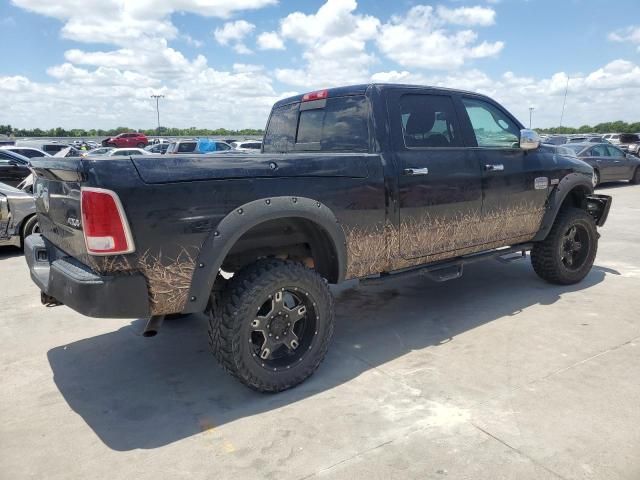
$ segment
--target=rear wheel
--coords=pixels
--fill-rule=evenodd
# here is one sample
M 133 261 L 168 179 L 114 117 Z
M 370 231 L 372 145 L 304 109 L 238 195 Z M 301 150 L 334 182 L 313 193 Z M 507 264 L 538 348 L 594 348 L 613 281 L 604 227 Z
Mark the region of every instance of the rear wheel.
M 599 185 L 600 183 L 600 174 L 598 170 L 594 170 L 593 179 L 593 186 L 595 187 Z
M 334 312 L 333 299 L 326 282 L 320 275 L 298 263 L 278 260 L 261 260 L 237 273 L 222 292 L 213 292 L 208 312 L 210 345 L 214 355 L 225 369 L 250 388 L 264 392 L 277 392 L 293 387 L 302 382 L 315 371 L 324 358 L 334 329 Z
M 30 235 L 41 232 L 40 231 L 38 220 L 36 215 L 33 215 L 27 219 L 24 224 L 22 228 L 21 242 L 24 246 L 24 240 Z
M 598 236 L 594 219 L 586 211 L 576 208 L 569 208 L 560 212 L 549 234 L 545 240 L 535 245 L 531 252 L 531 262 L 536 273 L 545 280 L 552 283 L 565 285 L 579 283 L 589 272 L 594 262 L 597 250 Z
M 637 167 L 635 170 L 634 174 L 631 179 L 630 182 L 633 184 L 640 184 L 640 167 Z

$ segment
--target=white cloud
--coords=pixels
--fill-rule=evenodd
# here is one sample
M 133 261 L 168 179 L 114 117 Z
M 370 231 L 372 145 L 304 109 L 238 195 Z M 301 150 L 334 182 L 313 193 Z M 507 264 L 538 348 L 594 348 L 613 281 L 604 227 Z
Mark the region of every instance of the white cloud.
M 255 25 L 244 20 L 239 20 L 237 21 L 225 23 L 222 28 L 216 28 L 213 34 L 217 42 L 221 45 L 232 45 L 233 49 L 237 54 L 244 55 L 252 54 L 253 52 L 244 44 L 243 40 L 255 30 Z
M 393 16 L 390 21 L 382 26 L 380 35 L 375 39 L 381 52 L 402 66 L 435 69 L 452 69 L 462 67 L 467 60 L 495 56 L 504 48 L 502 41 L 477 43 L 478 34 L 471 30 L 448 30 L 446 23 L 459 23 L 471 21 L 470 14 L 466 13 L 469 9 L 463 8 L 450 10 L 442 7 L 436 10 L 430 6 L 419 5 L 410 9 L 405 16 Z M 482 22 L 493 21 L 493 17 L 485 13 Z M 493 10 L 478 7 L 482 12 Z
M 640 26 L 630 26 L 625 28 L 609 33 L 608 38 L 611 41 L 627 43 L 638 45 L 638 49 L 640 52 Z
M 363 81 L 369 77 L 369 69 L 377 60 L 374 54 L 367 51 L 367 42 L 375 37 L 379 29 L 380 21 L 376 17 L 354 13 L 358 5 L 355 0 L 329 0 L 313 14 L 295 12 L 282 19 L 279 33 L 281 37 L 301 44 L 304 48 L 303 58 L 306 63 L 300 68 L 282 68 L 275 71 L 276 78 L 282 82 L 302 88 L 314 88 Z
M 212 67 L 204 53 L 192 56 L 181 52 L 178 45 L 198 46 L 198 41 L 177 29 L 170 15 L 182 11 L 221 19 L 241 11 L 273 4 L 275 0 L 141 0 L 11 0 L 18 6 L 62 20 L 61 36 L 78 42 L 103 44 L 96 48 L 75 47 L 65 52 L 63 63 L 46 67 L 50 80 L 35 82 L 24 76 L 0 76 L 0 109 L 15 126 L 109 128 L 120 124 L 138 128 L 155 126 L 155 105 L 148 95 L 158 92 L 167 96 L 161 101 L 161 118 L 164 125 L 241 128 L 264 126 L 271 105 L 278 99 L 298 92 L 284 92 L 277 81 L 299 92 L 324 87 L 373 81 L 444 86 L 482 92 L 497 99 L 521 119 L 528 119 L 528 107 L 535 103 L 534 125 L 549 126 L 558 124 L 565 87 L 571 75 L 564 124 L 577 125 L 620 119 L 637 122 L 637 102 L 629 101 L 640 96 L 640 65 L 620 58 L 587 73 L 560 72 L 540 78 L 509 72 L 491 77 L 474 65 L 474 59 L 493 57 L 503 49 L 503 42 L 481 40 L 478 29 L 496 23 L 495 10 L 485 7 L 433 7 L 417 5 L 383 23 L 376 17 L 358 12 L 356 0 L 329 0 L 312 13 L 294 12 L 283 17 L 277 30 L 258 34 L 255 45 L 259 50 L 280 50 L 297 44 L 303 53 L 286 53 L 287 62 L 272 70 L 240 59 L 226 71 Z M 242 56 L 252 52 L 249 46 L 257 26 L 237 18 L 218 27 L 215 41 Z M 634 26 L 610 34 L 610 40 L 640 44 Z
M 284 42 L 277 32 L 263 32 L 258 36 L 257 41 L 258 48 L 261 50 L 285 50 Z
M 237 21 L 225 23 L 222 28 L 216 28 L 214 32 L 214 36 L 217 42 L 222 45 L 228 45 L 232 43 L 241 41 L 255 29 L 255 25 L 244 20 L 239 20 Z
M 481 26 L 489 26 L 495 24 L 495 12 L 493 9 L 479 6 L 469 7 L 463 7 L 451 9 L 440 5 L 437 9 L 437 16 L 445 22 L 457 25 L 472 26 L 476 25 Z
M 575 126 L 618 120 L 638 121 L 636 104 L 629 100 L 640 96 L 640 65 L 624 60 L 616 60 L 588 74 L 558 72 L 546 78 L 538 78 L 521 76 L 509 71 L 494 79 L 478 69 L 453 71 L 447 74 L 438 74 L 430 75 L 412 72 L 407 70 L 379 72 L 372 75 L 372 81 L 379 82 L 421 84 L 475 91 L 490 96 L 502 104 L 524 123 L 528 123 L 528 107 L 532 104 L 536 105 L 534 116 L 534 127 L 557 126 L 559 122 L 565 90 L 569 79 L 569 86 L 563 124 Z
M 188 34 L 183 34 L 179 37 L 187 44 L 196 48 L 201 48 L 204 44 L 204 42 L 200 40 L 194 38 Z

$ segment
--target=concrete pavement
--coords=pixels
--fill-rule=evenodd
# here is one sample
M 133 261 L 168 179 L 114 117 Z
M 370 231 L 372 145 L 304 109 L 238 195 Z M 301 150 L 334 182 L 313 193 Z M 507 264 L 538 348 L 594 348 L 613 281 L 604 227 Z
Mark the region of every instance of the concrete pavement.
M 204 316 L 167 321 L 156 338 L 142 338 L 143 321 L 88 319 L 64 307 L 41 307 L 38 290 L 31 282 L 24 260 L 17 250 L 0 249 L 0 478 L 95 479 L 221 478 L 442 479 L 640 479 L 640 187 L 622 183 L 600 189 L 615 198 L 609 221 L 603 229 L 595 268 L 583 283 L 569 287 L 550 286 L 536 277 L 527 259 L 507 265 L 494 261 L 468 266 L 462 279 L 440 284 L 418 277 L 365 288 L 349 284 L 337 290 L 337 330 L 327 359 L 308 382 L 283 394 L 265 395 L 250 391 L 222 371 L 208 351 Z

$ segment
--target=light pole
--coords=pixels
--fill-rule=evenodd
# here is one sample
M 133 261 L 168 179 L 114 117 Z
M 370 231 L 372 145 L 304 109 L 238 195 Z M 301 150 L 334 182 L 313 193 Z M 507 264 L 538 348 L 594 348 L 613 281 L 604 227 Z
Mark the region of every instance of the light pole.
M 157 130 L 158 136 L 160 133 L 160 124 L 159 105 L 159 99 L 165 97 L 164 95 L 156 94 L 150 96 L 150 98 L 154 98 L 156 100 L 157 120 Z
M 532 126 L 532 114 L 535 109 L 534 107 L 529 107 L 529 121 L 529 127 L 531 130 Z
M 563 102 L 561 115 L 560 120 L 560 126 L 559 124 L 560 128 L 562 125 L 564 114 L 567 96 L 570 77 L 567 77 L 566 87 L 565 89 L 564 98 Z

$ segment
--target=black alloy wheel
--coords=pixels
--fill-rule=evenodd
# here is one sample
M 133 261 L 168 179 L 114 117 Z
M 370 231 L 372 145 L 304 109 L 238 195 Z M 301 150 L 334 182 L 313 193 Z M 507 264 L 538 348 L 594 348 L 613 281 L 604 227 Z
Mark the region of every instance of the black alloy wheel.
M 249 340 L 252 346 L 254 360 L 264 368 L 274 371 L 289 368 L 301 360 L 317 333 L 316 322 L 315 302 L 309 301 L 309 293 L 295 287 L 283 288 L 270 294 L 258 311 L 256 317 L 252 322 Z
M 582 225 L 573 225 L 565 232 L 561 246 L 561 251 L 560 255 L 563 263 L 567 269 L 574 270 L 580 269 L 583 266 L 588 254 L 588 248 L 589 236 L 585 229 Z
M 315 371 L 325 356 L 334 329 L 334 314 L 333 299 L 326 280 L 316 272 L 299 263 L 274 259 L 263 259 L 237 272 L 220 291 L 213 290 L 208 310 L 210 346 L 214 355 L 225 369 L 249 387 L 262 392 L 278 392 L 292 387 L 302 382 Z

